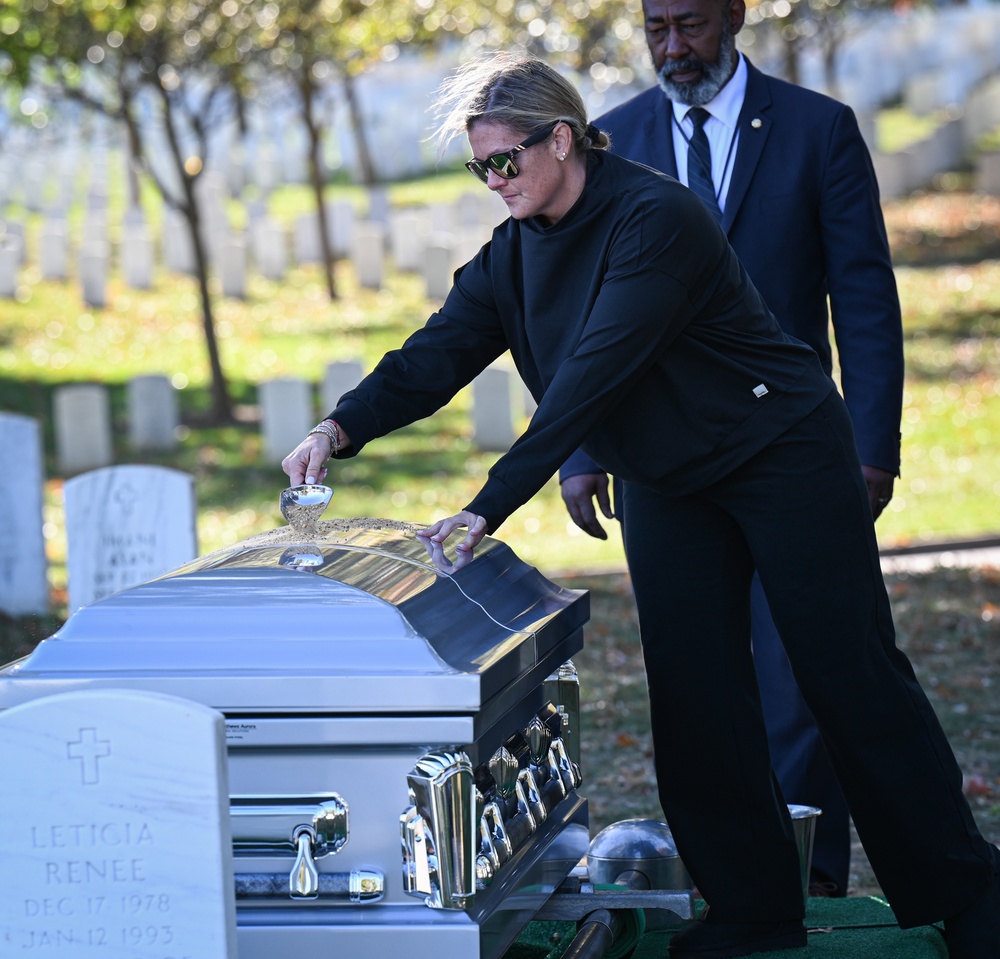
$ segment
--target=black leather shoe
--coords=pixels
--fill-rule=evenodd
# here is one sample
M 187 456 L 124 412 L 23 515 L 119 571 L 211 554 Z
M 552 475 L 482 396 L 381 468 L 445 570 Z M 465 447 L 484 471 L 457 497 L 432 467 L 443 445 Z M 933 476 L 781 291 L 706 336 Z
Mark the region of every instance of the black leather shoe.
M 807 933 L 801 920 L 766 923 L 732 923 L 697 920 L 686 926 L 673 936 L 669 944 L 669 959 L 730 959 L 754 953 L 804 947 L 807 943 Z
M 997 959 L 1000 955 L 1000 850 L 992 846 L 994 869 L 993 881 L 980 899 L 962 912 L 945 920 L 944 924 L 946 940 L 950 959 Z

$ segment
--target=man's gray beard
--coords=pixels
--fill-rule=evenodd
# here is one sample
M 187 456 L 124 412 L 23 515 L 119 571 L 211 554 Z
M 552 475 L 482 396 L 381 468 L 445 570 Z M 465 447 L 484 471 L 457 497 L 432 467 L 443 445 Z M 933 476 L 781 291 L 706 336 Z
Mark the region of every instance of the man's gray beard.
M 728 22 L 724 22 L 720 43 L 719 55 L 715 63 L 706 64 L 703 60 L 697 62 L 704 70 L 702 78 L 696 82 L 679 84 L 672 81 L 665 71 L 669 68 L 675 72 L 686 72 L 677 68 L 684 65 L 685 61 L 666 62 L 657 75 L 658 83 L 669 99 L 688 105 L 697 106 L 706 104 L 712 100 L 729 80 L 733 72 L 735 45 L 735 37 L 730 30 Z

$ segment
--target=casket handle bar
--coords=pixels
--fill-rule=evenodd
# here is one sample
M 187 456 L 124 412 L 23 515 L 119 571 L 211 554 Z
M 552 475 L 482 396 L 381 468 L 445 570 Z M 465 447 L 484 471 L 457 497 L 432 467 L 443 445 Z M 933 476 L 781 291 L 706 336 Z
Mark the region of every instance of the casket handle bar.
M 342 901 L 357 904 L 376 902 L 383 898 L 385 890 L 384 874 L 380 870 L 356 868 L 349 872 L 331 873 L 318 873 L 315 893 L 309 898 L 327 901 Z M 251 899 L 287 899 L 289 895 L 289 876 L 284 873 L 236 873 L 235 878 L 236 898 L 240 900 Z
M 507 862 L 529 840 L 555 807 L 582 783 L 578 765 L 571 760 L 560 735 L 562 720 L 559 710 L 549 702 L 525 727 L 508 738 L 488 761 L 473 769 L 467 755 L 461 751 L 432 753 L 421 758 L 407 778 L 411 803 L 400 819 L 404 891 L 424 899 L 431 908 L 462 909 L 471 905 L 476 890 L 487 887 Z
M 471 762 L 466 754 L 460 751 L 443 751 L 424 755 L 407 777 L 411 804 L 401 816 L 400 827 L 403 861 L 403 888 L 408 894 L 423 898 L 430 907 L 441 909 L 463 909 L 470 905 L 475 894 L 475 863 L 479 848 L 476 817 L 475 787 Z
M 313 858 L 313 850 L 316 838 L 315 831 L 309 826 L 299 826 L 295 831 L 294 838 L 297 844 L 296 858 L 289 877 L 289 896 L 293 899 L 310 899 L 317 898 L 319 889 L 319 874 Z
M 561 735 L 562 721 L 561 710 L 549 703 L 532 718 L 525 728 L 509 737 L 487 762 L 476 768 L 477 799 L 480 807 L 480 847 L 476 859 L 477 890 L 489 886 L 501 868 L 528 841 L 559 803 L 579 786 L 582 780 L 579 766 L 571 760 Z
M 294 864 L 284 880 L 285 894 L 293 899 L 314 899 L 320 895 L 321 876 L 315 864 L 316 860 L 339 852 L 349 839 L 348 806 L 337 793 L 320 797 L 284 796 L 231 796 L 230 803 L 234 855 L 238 857 L 262 857 L 294 855 Z

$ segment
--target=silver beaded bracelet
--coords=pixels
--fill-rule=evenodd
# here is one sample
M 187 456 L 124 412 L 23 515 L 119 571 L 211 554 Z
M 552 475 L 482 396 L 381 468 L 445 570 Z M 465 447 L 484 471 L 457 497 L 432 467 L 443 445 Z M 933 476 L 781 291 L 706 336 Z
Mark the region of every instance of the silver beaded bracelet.
M 330 457 L 339 452 L 340 446 L 340 440 L 339 429 L 334 422 L 330 427 L 324 423 L 320 423 L 310 431 L 308 435 L 319 433 L 325 435 L 330 441 Z

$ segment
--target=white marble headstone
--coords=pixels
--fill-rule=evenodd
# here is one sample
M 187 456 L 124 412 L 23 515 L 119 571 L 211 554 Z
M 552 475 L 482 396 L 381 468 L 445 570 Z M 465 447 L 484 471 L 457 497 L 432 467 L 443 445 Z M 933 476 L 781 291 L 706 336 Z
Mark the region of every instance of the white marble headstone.
M 388 191 L 382 186 L 369 187 L 368 194 L 368 208 L 367 219 L 385 227 L 388 223 L 391 206 Z
M 15 237 L 11 238 L 0 236 L 0 298 L 14 298 L 17 292 L 20 255 L 20 241 Z
M 110 263 L 109 245 L 105 242 L 95 243 L 89 248 L 81 252 L 78 263 L 79 275 L 84 303 L 92 308 L 104 308 L 107 304 L 107 286 Z
M 196 506 L 193 476 L 161 466 L 123 465 L 93 471 L 68 480 L 64 485 L 67 547 L 67 574 L 70 612 L 120 590 L 163 574 L 197 557 Z
M 268 144 L 261 147 L 258 151 L 255 162 L 252 167 L 254 182 L 263 195 L 268 195 L 281 183 L 281 171 L 278 159 L 272 146 Z
M 294 222 L 293 231 L 293 253 L 296 264 L 301 265 L 321 262 L 322 258 L 318 215 L 313 212 L 299 215 Z
M 157 450 L 173 450 L 177 444 L 176 434 L 179 424 L 179 405 L 177 392 L 167 376 L 160 374 L 151 374 L 132 378 L 127 386 L 128 428 L 130 446 L 136 449 Z
M 480 225 L 482 204 L 480 191 L 465 191 L 455 200 L 455 209 L 458 227 L 474 227 Z
M 455 238 L 448 234 L 434 234 L 429 238 L 424 253 L 424 276 L 427 298 L 435 300 L 444 300 L 450 291 L 453 283 L 456 260 Z
M 44 462 L 40 427 L 38 422 L 30 417 L 9 413 L 0 413 L 0 610 L 12 616 L 48 613 L 49 591 L 43 527 L 43 506 Z
M 232 959 L 237 958 L 235 904 L 223 715 L 207 706 L 163 694 L 110 689 L 75 691 L 41 698 L 0 712 L 0 849 L 0 959 L 40 955 L 54 959 L 163 958 Z
M 154 250 L 152 237 L 148 226 L 142 216 L 141 210 L 130 211 L 123 223 L 123 239 L 120 251 L 121 266 L 124 282 L 132 289 L 149 289 L 153 286 L 154 266 Z
M 427 210 L 430 221 L 431 233 L 449 233 L 456 232 L 460 226 L 457 206 L 452 203 L 433 203 L 428 206 Z
M 219 245 L 219 269 L 221 280 L 222 292 L 224 296 L 241 299 L 245 299 L 247 294 L 247 251 L 245 241 L 240 237 L 229 236 Z
M 360 286 L 364 288 L 377 290 L 381 288 L 384 279 L 385 269 L 385 229 L 381 224 L 369 221 L 362 221 L 357 224 L 354 231 L 352 258 Z
M 263 455 L 267 463 L 278 463 L 300 443 L 308 432 L 315 424 L 311 383 L 295 378 L 280 378 L 261 383 L 258 389 L 261 412 L 261 425 L 263 437 Z
M 108 228 L 107 217 L 104 207 L 98 209 L 88 210 L 82 221 L 81 244 L 83 252 L 95 247 L 103 250 L 104 245 L 108 242 Z
M 39 233 L 39 263 L 43 279 L 65 280 L 68 274 L 69 240 L 66 220 L 54 218 L 46 220 Z
M 321 417 L 325 418 L 336 406 L 341 396 L 355 388 L 364 376 L 363 366 L 359 361 L 353 360 L 331 362 L 327 365 L 321 387 Z
M 474 443 L 478 450 L 504 452 L 511 446 L 516 438 L 513 417 L 513 376 L 510 371 L 499 367 L 488 367 L 473 380 L 473 403 Z
M 266 215 L 251 223 L 250 230 L 253 258 L 259 271 L 265 278 L 277 281 L 283 279 L 287 268 L 287 246 L 285 231 L 278 222 Z
M 23 191 L 25 208 L 29 211 L 35 213 L 41 212 L 45 207 L 46 182 L 44 170 L 36 158 L 35 162 L 26 165 L 23 171 Z
M 985 152 L 978 155 L 975 161 L 975 187 L 978 191 L 995 196 L 1000 194 L 1000 152 Z
M 327 204 L 326 211 L 330 247 L 334 256 L 342 258 L 348 256 L 352 247 L 357 218 L 354 205 L 347 201 L 339 201 Z
M 415 272 L 420 270 L 424 261 L 424 252 L 430 234 L 429 217 L 425 209 L 414 208 L 393 211 L 390 220 L 390 250 L 397 270 Z
M 53 407 L 57 462 L 61 474 L 72 474 L 109 465 L 113 457 L 110 407 L 107 388 L 100 384 L 70 384 L 55 389 Z
M 0 220 L 0 245 L 6 245 L 16 253 L 18 267 L 24 265 L 27 256 L 26 247 L 26 233 L 24 223 L 9 218 Z
M 166 267 L 169 271 L 178 273 L 191 274 L 195 273 L 195 260 L 194 247 L 189 224 L 185 217 L 176 210 L 167 209 L 163 221 L 163 254 Z

